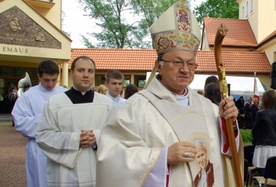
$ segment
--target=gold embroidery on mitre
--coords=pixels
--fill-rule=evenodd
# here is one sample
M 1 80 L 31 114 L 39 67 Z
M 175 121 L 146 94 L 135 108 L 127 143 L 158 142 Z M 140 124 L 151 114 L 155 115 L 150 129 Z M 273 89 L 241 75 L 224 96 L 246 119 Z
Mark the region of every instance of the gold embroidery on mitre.
M 192 14 L 187 4 L 184 1 L 180 1 L 176 3 L 173 6 L 174 17 L 171 17 L 171 23 L 174 23 L 174 28 L 175 29 L 171 28 L 167 31 L 164 27 L 164 31 L 160 31 L 156 33 L 152 33 L 152 38 L 154 46 L 154 47 L 159 55 L 160 54 L 171 50 L 185 50 L 194 52 L 195 54 L 197 53 L 200 42 L 196 35 L 193 34 L 192 21 Z M 162 17 L 162 21 L 159 18 L 159 22 L 166 21 L 166 22 L 170 21 L 170 17 Z
M 191 21 L 190 23 L 191 18 L 189 12 L 189 7 L 185 4 L 180 2 L 176 4 L 176 11 L 175 9 L 176 15 L 176 21 L 178 26 L 177 27 L 178 30 L 183 30 L 189 32 L 191 32 Z
M 199 39 L 198 41 L 197 37 L 190 33 L 183 31 L 172 31 L 164 33 L 156 34 L 153 36 L 153 40 L 155 44 L 155 47 L 157 52 L 163 52 L 170 49 L 175 49 L 192 51 L 195 53 L 197 53 L 198 48 L 199 44 Z

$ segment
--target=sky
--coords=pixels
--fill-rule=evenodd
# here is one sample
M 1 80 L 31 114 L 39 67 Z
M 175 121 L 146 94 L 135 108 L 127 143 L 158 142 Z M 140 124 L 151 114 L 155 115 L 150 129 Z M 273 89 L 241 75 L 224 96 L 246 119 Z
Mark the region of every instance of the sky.
M 63 18 L 63 30 L 70 34 L 70 38 L 74 41 L 70 44 L 72 48 L 86 48 L 82 41 L 82 39 L 81 35 L 86 35 L 84 36 L 88 37 L 87 33 L 93 32 L 89 29 L 93 28 L 94 22 L 89 16 L 84 16 L 85 12 L 84 12 L 82 7 L 81 6 L 78 2 L 78 0 L 63 0 L 62 3 L 62 8 L 64 17 Z M 193 9 L 194 6 L 201 4 L 202 1 L 205 1 L 203 0 L 191 0 L 191 8 Z

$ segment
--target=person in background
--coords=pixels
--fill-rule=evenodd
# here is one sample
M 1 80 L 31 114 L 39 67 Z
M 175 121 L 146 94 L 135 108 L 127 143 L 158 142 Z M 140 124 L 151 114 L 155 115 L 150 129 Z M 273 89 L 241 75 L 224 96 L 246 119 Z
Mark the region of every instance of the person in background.
M 127 99 L 137 92 L 139 91 L 136 85 L 132 84 L 130 84 L 126 86 L 125 93 L 125 99 Z
M 27 187 L 47 187 L 46 174 L 46 165 L 47 159 L 43 152 L 39 148 L 35 140 L 35 132 L 46 100 L 52 96 L 63 92 L 68 90 L 60 86 L 56 86 L 58 78 L 59 72 L 59 68 L 55 61 L 49 60 L 45 60 L 40 62 L 37 69 L 37 75 L 39 80 L 39 84 L 32 87 L 18 98 L 12 111 L 12 114 L 16 130 L 20 132 L 24 136 L 29 139 L 26 148 L 26 167 Z
M 110 112 L 114 104 L 111 99 L 90 89 L 95 79 L 95 71 L 96 67 L 94 61 L 90 58 L 86 56 L 80 56 L 72 61 L 70 74 L 73 81 L 73 85 L 71 89 L 63 93 L 50 98 L 46 104 L 39 123 L 36 134 L 36 140 L 39 146 L 48 158 L 47 167 L 47 178 L 48 186 L 69 187 L 69 186 L 76 187 L 96 187 L 96 156 L 97 144 L 101 130 L 105 125 Z
M 112 112 L 111 116 L 102 132 L 99 140 L 97 170 L 97 187 L 106 187 L 110 186 L 123 187 L 130 186 L 161 187 L 189 187 L 193 186 L 193 179 L 198 169 L 196 158 L 197 151 L 193 141 L 198 140 L 203 140 L 211 150 L 209 160 L 213 163 L 214 171 L 214 187 L 236 187 L 231 162 L 225 129 L 225 118 L 232 122 L 235 129 L 236 140 L 239 151 L 239 159 L 243 162 L 242 150 L 243 146 L 239 146 L 240 138 L 236 118 L 238 112 L 232 97 L 222 100 L 219 107 L 213 104 L 206 98 L 193 91 L 189 86 L 193 80 L 197 66 L 196 56 L 200 42 L 200 30 L 195 18 L 187 5 L 184 1 L 178 1 L 164 13 L 160 17 L 150 28 L 154 45 L 158 55 L 153 72 L 157 71 L 159 73 L 147 82 L 145 89 L 133 95 L 123 104 L 119 110 Z M 243 171 L 242 164 L 240 168 Z
M 205 88 L 204 95 L 206 98 L 210 99 L 211 102 L 217 105 L 221 102 L 221 93 L 220 88 L 218 84 L 214 82 L 210 82 L 212 83 L 207 84 Z
M 207 77 L 205 81 L 204 90 L 204 96 L 209 99 L 211 100 L 211 102 L 217 105 L 220 103 L 221 99 L 221 94 L 219 80 L 216 76 L 212 75 L 212 76 Z
M 240 96 L 238 100 L 236 102 L 236 107 L 237 107 L 239 112 L 238 117 L 238 122 L 240 126 L 240 128 L 245 128 L 244 123 L 244 97 L 242 96 Z
M 90 88 L 92 91 L 97 92 L 98 92 L 98 86 L 95 86 L 93 84 Z
M 252 129 L 253 125 L 254 124 L 257 113 L 258 112 L 260 108 L 259 107 L 259 102 L 258 98 L 253 98 L 252 102 L 253 102 L 250 109 L 251 111 L 251 116 L 252 124 L 251 122 L 252 126 L 249 128 Z
M 12 86 L 11 89 L 11 90 L 8 96 L 9 104 L 9 113 L 11 113 L 15 104 L 16 100 L 18 99 L 17 92 L 18 90 L 16 86 Z M 12 118 L 12 124 L 14 127 L 14 121 Z
M 11 113 L 17 99 L 18 99 L 17 92 L 18 90 L 16 86 L 12 86 L 10 92 L 8 96 L 9 104 L 9 113 Z
M 239 114 L 244 114 L 244 97 L 242 96 L 240 96 L 238 100 L 236 102 L 236 107 L 238 108 L 239 112 Z
M 251 111 L 252 97 L 247 97 L 246 101 L 244 105 L 244 127 L 247 129 L 251 129 L 252 127 L 252 120 Z
M 97 92 L 100 93 L 104 95 L 106 95 L 106 94 L 108 90 L 108 88 L 103 84 L 102 84 L 98 86 L 98 88 Z
M 110 70 L 106 73 L 105 78 L 105 84 L 108 89 L 108 93 L 107 91 L 106 95 L 107 96 L 113 100 L 115 108 L 118 109 L 119 109 L 122 104 L 127 100 L 123 98 L 122 98 L 121 94 L 123 87 L 124 76 L 120 71 L 114 70 Z
M 205 91 L 206 86 L 211 83 L 216 83 L 219 87 L 219 80 L 216 76 L 212 75 L 212 76 L 207 77 L 205 81 L 204 88 Z
M 264 174 L 266 162 L 268 158 L 272 156 L 276 156 L 276 109 L 275 111 L 276 103 L 276 95 L 274 90 L 269 90 L 265 92 L 264 91 L 262 98 L 261 106 L 261 110 L 257 111 L 256 119 L 253 125 L 252 134 L 253 139 L 252 144 L 255 145 L 254 153 L 253 158 L 253 162 L 252 160 L 253 165 L 259 168 L 259 174 L 263 176 Z

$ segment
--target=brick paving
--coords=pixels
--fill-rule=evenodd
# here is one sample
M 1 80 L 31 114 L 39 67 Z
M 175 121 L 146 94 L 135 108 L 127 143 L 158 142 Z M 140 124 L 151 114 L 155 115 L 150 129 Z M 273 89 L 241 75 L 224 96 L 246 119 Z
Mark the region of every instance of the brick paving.
M 6 115 L 0 114 L 0 187 L 26 187 L 25 161 L 25 150 L 27 139 L 23 137 L 20 133 L 16 131 L 12 124 L 10 115 Z

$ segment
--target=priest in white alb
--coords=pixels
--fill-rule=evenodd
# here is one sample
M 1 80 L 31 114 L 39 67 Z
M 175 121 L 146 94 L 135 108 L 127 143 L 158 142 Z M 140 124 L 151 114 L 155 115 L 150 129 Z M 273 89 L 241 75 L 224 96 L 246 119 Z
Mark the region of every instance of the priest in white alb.
M 113 103 L 111 99 L 90 89 L 95 77 L 95 64 L 93 60 L 86 56 L 79 56 L 72 63 L 70 72 L 73 82 L 72 88 L 66 92 L 50 98 L 46 104 L 39 123 L 36 134 L 36 140 L 39 146 L 48 158 L 47 167 L 47 177 L 48 187 L 96 187 L 96 158 L 97 144 L 101 130 L 106 123 L 111 110 L 113 109 Z

